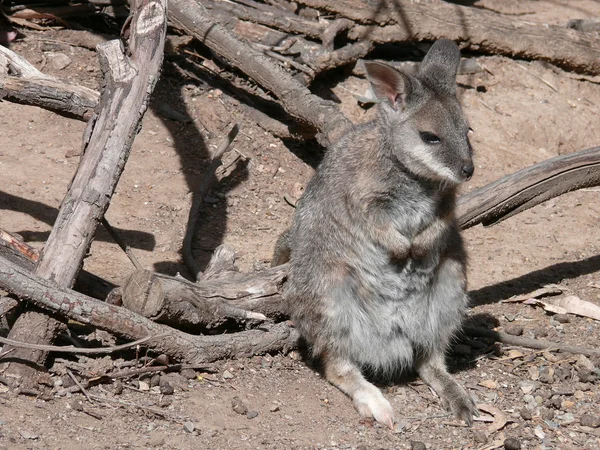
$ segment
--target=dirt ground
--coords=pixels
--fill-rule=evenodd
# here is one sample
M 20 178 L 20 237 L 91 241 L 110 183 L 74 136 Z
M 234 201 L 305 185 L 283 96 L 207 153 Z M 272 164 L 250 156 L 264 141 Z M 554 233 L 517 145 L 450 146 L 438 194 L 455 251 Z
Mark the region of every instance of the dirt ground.
M 64 397 L 17 395 L 0 384 L 0 449 L 98 449 L 141 448 L 162 449 L 237 448 L 490 449 L 519 444 L 524 449 L 600 449 L 600 358 L 495 345 L 481 339 L 461 337 L 447 358 L 457 378 L 480 403 L 494 406 L 483 419 L 468 429 L 447 416 L 434 394 L 417 379 L 383 388 L 400 421 L 394 432 L 360 420 L 349 399 L 309 368 L 295 352 L 216 363 L 210 370 L 166 375 L 175 392 L 168 396 L 143 380 L 124 381 L 121 395 L 113 384 L 89 390 L 109 400 L 90 403 L 79 393 Z M 289 226 L 294 211 L 282 197 L 298 198 L 319 160 L 319 147 L 276 139 L 244 114 L 237 99 L 203 82 L 182 78 L 166 67 L 106 217 L 122 234 L 144 267 L 167 274 L 186 273 L 180 251 L 193 189 L 200 183 L 211 150 L 231 120 L 241 121 L 242 130 L 218 175 L 218 181 L 201 213 L 195 248 L 197 259 L 205 265 L 215 247 L 224 242 L 237 250 L 241 270 L 248 271 L 268 265 L 276 236 Z M 553 283 L 569 294 L 600 305 L 600 190 L 585 189 L 559 197 L 490 228 L 475 227 L 464 232 L 470 257 L 469 280 L 472 301 L 471 319 L 496 324 L 499 330 L 598 349 L 600 323 L 580 316 L 555 317 L 534 306 L 499 301 Z M 599 145 L 600 81 L 568 73 L 547 64 L 480 55 L 481 73 L 459 76 L 460 95 L 474 132 L 471 137 L 476 153 L 476 172 L 463 193 L 542 160 Z M 45 110 L 0 101 L 0 228 L 20 234 L 27 242 L 41 249 L 78 162 L 84 124 Z M 12 48 L 45 72 L 97 89 L 101 82 L 95 51 L 69 44 L 59 31 L 40 33 L 26 30 Z M 570 19 L 600 17 L 600 2 L 593 0 L 479 1 L 522 20 L 563 25 Z M 100 229 L 84 268 L 118 284 L 134 267 L 104 230 Z M 352 93 L 364 93 L 366 80 L 338 73 L 328 94 L 356 124 L 373 115 L 359 107 Z M 56 364 L 50 383 L 64 383 L 65 367 L 98 374 L 112 363 L 109 357 L 93 363 L 86 359 Z M 188 123 L 165 118 L 165 106 L 191 117 Z M 54 63 L 56 53 L 66 54 L 72 62 L 64 69 Z M 497 432 L 490 429 L 504 417 L 505 423 Z

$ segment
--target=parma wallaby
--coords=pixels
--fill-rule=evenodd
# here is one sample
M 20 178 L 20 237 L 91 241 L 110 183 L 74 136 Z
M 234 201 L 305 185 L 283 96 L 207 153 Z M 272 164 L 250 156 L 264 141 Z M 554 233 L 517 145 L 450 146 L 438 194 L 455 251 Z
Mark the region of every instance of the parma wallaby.
M 393 428 L 395 412 L 380 390 L 364 378 L 363 373 L 387 376 L 413 368 L 430 385 L 457 417 L 470 423 L 477 409 L 469 395 L 448 373 L 445 363 L 445 350 L 460 325 L 468 303 L 465 268 L 466 255 L 454 213 L 456 187 L 473 175 L 472 149 L 468 138 L 469 126 L 456 96 L 456 76 L 460 58 L 458 47 L 450 40 L 439 40 L 432 46 L 416 74 L 402 73 L 387 65 L 371 62 L 365 64 L 373 92 L 380 101 L 378 115 L 374 121 L 355 127 L 328 151 L 298 204 L 292 227 L 278 241 L 274 262 L 280 264 L 290 260 L 290 271 L 284 294 L 290 314 L 313 356 L 320 359 L 326 379 L 350 396 L 361 416 L 372 417 L 382 424 Z

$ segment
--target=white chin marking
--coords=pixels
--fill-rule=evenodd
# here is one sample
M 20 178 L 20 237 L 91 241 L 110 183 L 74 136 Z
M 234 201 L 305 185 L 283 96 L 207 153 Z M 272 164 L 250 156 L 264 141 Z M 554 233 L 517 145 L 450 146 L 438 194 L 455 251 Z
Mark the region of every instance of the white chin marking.
M 431 153 L 429 148 L 425 146 L 418 146 L 411 151 L 412 155 L 432 173 L 445 180 L 455 183 L 460 183 L 461 180 L 447 167 L 440 163 Z

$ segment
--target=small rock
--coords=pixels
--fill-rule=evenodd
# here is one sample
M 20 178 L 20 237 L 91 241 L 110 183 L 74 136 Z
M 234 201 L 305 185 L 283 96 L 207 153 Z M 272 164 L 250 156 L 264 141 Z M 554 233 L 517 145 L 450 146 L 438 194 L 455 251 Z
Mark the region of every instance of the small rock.
M 121 395 L 123 391 L 123 385 L 121 381 L 120 380 L 116 380 L 113 384 L 113 394 L 116 395 Z
M 473 438 L 475 442 L 480 443 L 485 443 L 487 442 L 487 438 L 484 432 L 483 432 L 479 430 L 475 430 L 477 431 L 473 431 Z
M 19 430 L 19 434 L 25 439 L 33 440 L 37 440 L 39 437 L 38 435 L 28 430 Z
M 150 379 L 150 383 L 149 381 L 150 387 L 155 387 L 160 385 L 160 378 L 161 380 L 160 374 L 154 374 Z
M 234 377 L 232 373 L 230 371 L 226 370 L 223 373 L 222 378 L 225 379 L 232 379 Z
M 165 444 L 165 437 L 163 436 L 153 436 L 147 441 L 147 445 L 150 447 L 163 447 Z
M 159 383 L 159 386 L 161 394 L 166 395 L 173 395 L 174 393 L 174 388 L 167 380 L 161 379 Z
M 485 387 L 489 389 L 495 389 L 497 388 L 497 384 L 494 380 L 488 379 L 487 380 L 483 380 L 478 383 L 481 386 Z
M 240 398 L 236 396 L 237 397 L 233 397 L 232 402 L 232 408 L 235 413 L 242 415 L 246 415 L 248 412 L 248 408 Z
M 554 382 L 554 368 L 545 366 L 540 368 L 539 375 L 539 381 L 550 384 Z
M 532 412 L 531 410 L 527 408 L 524 408 L 519 411 L 521 417 L 525 420 L 531 420 L 533 416 Z
M 411 450 L 426 450 L 426 444 L 420 441 L 412 441 L 410 442 L 411 446 Z
M 260 414 L 257 411 L 253 410 L 247 412 L 246 416 L 248 419 L 252 419 L 258 416 Z
M 66 54 L 60 53 L 48 53 L 47 56 L 48 62 L 51 67 L 56 70 L 62 70 L 69 66 L 72 62 L 70 58 Z
M 580 390 L 576 390 L 574 393 L 574 395 L 575 399 L 579 400 L 583 400 L 585 398 L 585 394 Z
M 280 407 L 278 405 L 274 405 L 269 408 L 270 413 L 271 412 L 276 412 L 280 410 Z
M 196 379 L 197 375 L 196 371 L 192 369 L 182 369 L 180 373 L 183 377 L 189 380 Z
M 517 325 L 510 325 L 506 327 L 505 328 L 505 332 L 510 335 L 518 336 L 522 335 L 524 330 L 523 326 Z
M 577 373 L 580 381 L 586 383 L 590 382 L 594 382 L 596 378 L 595 374 L 590 370 L 586 368 L 581 368 Z
M 580 355 L 577 357 L 576 364 L 578 367 L 583 368 L 590 370 L 590 371 L 594 369 L 594 365 L 590 360 L 589 358 L 584 355 Z
M 516 438 L 512 438 L 512 437 L 504 440 L 504 446 L 505 450 L 520 450 L 521 448 L 521 442 Z
M 556 412 L 552 409 L 548 408 L 542 408 L 541 412 L 540 414 L 543 420 L 550 420 L 554 419 L 555 413 Z
M 183 424 L 183 426 L 184 430 L 188 433 L 192 433 L 195 429 L 195 425 L 193 422 L 189 421 L 188 421 Z
M 519 383 L 520 388 L 524 394 L 530 394 L 535 391 L 538 385 L 538 383 L 530 381 L 524 381 Z
M 150 387 L 149 382 L 148 382 L 141 380 L 139 382 L 139 388 L 140 390 L 145 392 L 150 390 Z
M 79 400 L 73 400 L 70 404 L 71 409 L 72 409 L 75 411 L 83 411 L 83 406 Z
M 561 407 L 560 409 L 564 411 L 572 408 L 576 405 L 575 404 L 573 401 L 569 400 L 565 400 L 561 402 Z
M 563 425 L 567 425 L 571 424 L 575 422 L 575 417 L 570 413 L 566 413 L 564 414 L 556 417 L 556 420 L 562 424 Z
M 571 318 L 570 317 L 568 314 L 557 314 L 553 316 L 554 320 L 555 320 L 560 323 L 569 323 Z
M 600 415 L 598 415 L 584 414 L 580 419 L 580 424 L 587 427 L 596 428 L 600 427 Z

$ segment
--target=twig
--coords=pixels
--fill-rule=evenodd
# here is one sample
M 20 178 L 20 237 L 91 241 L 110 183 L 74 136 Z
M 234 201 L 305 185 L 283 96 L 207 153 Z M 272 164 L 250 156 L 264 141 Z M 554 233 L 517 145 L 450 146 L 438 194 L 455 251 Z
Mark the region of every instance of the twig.
M 506 333 L 479 327 L 466 327 L 462 330 L 466 335 L 481 337 L 490 337 L 501 343 L 529 348 L 542 350 L 547 349 L 554 349 L 559 351 L 578 354 L 582 354 L 587 356 L 600 355 L 600 350 L 577 346 L 565 345 L 565 344 L 510 335 Z
M 155 336 L 147 336 L 141 339 L 128 343 L 117 346 L 97 348 L 79 348 L 72 346 L 62 346 L 42 345 L 20 342 L 5 338 L 0 337 L 0 343 L 6 344 L 14 347 L 45 351 L 82 354 L 100 354 L 111 353 L 133 347 L 151 340 L 160 338 L 163 335 L 159 335 Z
M 94 403 L 92 399 L 89 396 L 86 390 L 76 378 L 73 373 L 69 370 L 67 370 L 67 373 L 79 389 L 89 402 L 93 404 Z
M 141 405 L 134 403 L 108 397 L 104 397 L 89 393 L 90 397 L 96 400 L 103 402 L 108 402 L 136 408 L 146 411 L 150 412 L 171 421 L 178 423 L 183 423 L 188 419 L 183 417 L 172 415 L 165 411 L 159 409 Z
M 551 88 L 553 91 L 558 92 L 557 88 L 555 87 L 549 82 L 544 79 L 540 76 L 534 73 L 526 67 L 518 63 L 516 63 L 517 66 L 523 70 L 529 73 L 536 78 Z
M 205 172 L 202 180 L 198 188 L 193 194 L 186 230 L 183 242 L 182 254 L 184 261 L 194 280 L 198 280 L 203 272 L 195 260 L 192 249 L 192 243 L 198 220 L 199 211 L 217 169 L 221 164 L 222 157 L 230 147 L 239 132 L 240 127 L 239 123 L 235 123 L 230 129 L 218 148 L 213 155 L 211 162 Z
M 102 219 L 102 224 L 107 231 L 113 239 L 125 253 L 128 257 L 137 270 L 141 270 L 143 268 L 139 261 L 132 252 L 131 247 L 127 245 L 116 230 L 112 226 L 104 216 Z

